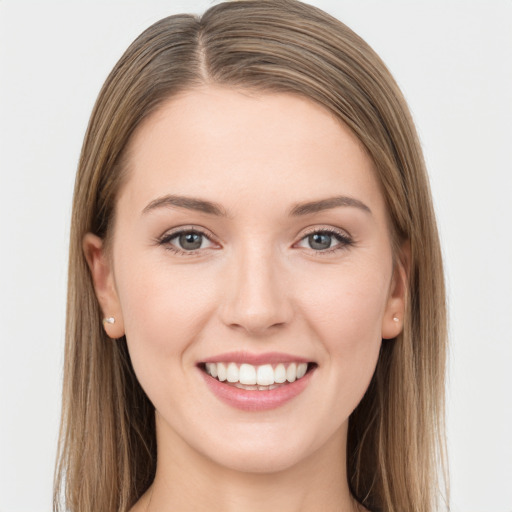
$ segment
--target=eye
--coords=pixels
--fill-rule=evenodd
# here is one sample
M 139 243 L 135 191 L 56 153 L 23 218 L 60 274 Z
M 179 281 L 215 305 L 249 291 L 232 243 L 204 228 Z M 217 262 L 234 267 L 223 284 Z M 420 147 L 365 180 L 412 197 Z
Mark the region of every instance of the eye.
M 187 232 L 178 235 L 174 238 L 178 243 L 181 249 L 187 250 L 187 251 L 200 249 L 203 244 L 205 237 L 201 233 L 193 232 Z
M 346 248 L 348 246 L 353 244 L 352 239 L 345 233 L 334 230 L 323 229 L 314 231 L 308 234 L 298 243 L 298 247 L 302 247 L 311 249 L 316 252 L 330 252 Z
M 210 239 L 203 233 L 194 229 L 188 229 L 170 233 L 165 235 L 159 240 L 159 244 L 166 246 L 167 249 L 178 253 L 192 253 L 199 250 L 209 248 L 214 245 Z

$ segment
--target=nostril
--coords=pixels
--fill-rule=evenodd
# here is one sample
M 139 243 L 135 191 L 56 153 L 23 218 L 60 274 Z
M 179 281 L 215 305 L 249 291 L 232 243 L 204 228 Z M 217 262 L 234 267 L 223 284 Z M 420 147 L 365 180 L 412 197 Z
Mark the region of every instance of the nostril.
M 229 323 L 229 327 L 235 330 L 243 331 L 251 335 L 257 336 L 261 334 L 265 335 L 269 332 L 284 326 L 287 322 L 275 321 L 275 319 L 268 316 L 254 314 L 254 315 L 247 314 L 244 318 L 238 318 L 234 321 Z
M 265 334 L 288 325 L 292 319 L 294 310 L 285 289 L 283 290 L 282 279 L 266 268 L 260 268 L 256 262 L 254 265 L 247 267 L 241 275 L 234 279 L 233 290 L 225 296 L 225 300 L 219 308 L 221 319 L 225 325 L 234 330 L 243 331 L 251 335 L 257 336 Z

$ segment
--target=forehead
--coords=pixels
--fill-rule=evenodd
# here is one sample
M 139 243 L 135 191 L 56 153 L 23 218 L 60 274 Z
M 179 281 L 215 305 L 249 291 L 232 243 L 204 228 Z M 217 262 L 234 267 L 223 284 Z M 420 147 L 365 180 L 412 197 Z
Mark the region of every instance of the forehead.
M 129 199 L 131 206 L 141 208 L 156 197 L 169 193 L 208 196 L 218 202 L 231 201 L 235 194 L 239 204 L 250 205 L 255 197 L 259 204 L 266 203 L 273 205 L 277 200 L 284 205 L 288 199 L 298 201 L 331 196 L 335 193 L 358 196 L 362 195 L 376 206 L 383 209 L 383 203 L 372 162 L 361 144 L 351 131 L 322 106 L 297 94 L 281 93 L 254 94 L 244 90 L 210 86 L 188 91 L 170 99 L 138 127 L 130 144 L 128 155 L 128 181 L 120 199 Z

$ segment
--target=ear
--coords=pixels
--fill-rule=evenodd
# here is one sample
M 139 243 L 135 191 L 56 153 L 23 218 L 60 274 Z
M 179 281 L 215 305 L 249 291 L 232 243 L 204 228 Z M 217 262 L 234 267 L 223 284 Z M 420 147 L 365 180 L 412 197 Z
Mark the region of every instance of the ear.
M 97 299 L 102 310 L 104 319 L 109 319 L 109 321 L 103 321 L 103 326 L 108 336 L 113 339 L 119 338 L 124 335 L 124 323 L 120 303 L 115 285 L 114 277 L 111 260 L 105 250 L 103 240 L 99 237 L 91 233 L 87 233 L 83 239 L 82 245 L 85 257 L 89 267 Z
M 382 339 L 392 339 L 399 335 L 403 329 L 408 285 L 408 279 L 410 267 L 410 246 L 407 241 L 400 249 L 394 268 L 386 308 L 382 322 Z

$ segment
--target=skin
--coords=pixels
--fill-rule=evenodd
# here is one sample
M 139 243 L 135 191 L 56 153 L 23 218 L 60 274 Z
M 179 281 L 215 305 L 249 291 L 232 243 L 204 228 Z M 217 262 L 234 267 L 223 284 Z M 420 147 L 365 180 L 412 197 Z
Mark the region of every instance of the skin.
M 254 94 L 235 89 L 207 86 L 173 97 L 138 128 L 129 146 L 127 180 L 119 194 L 112 243 L 107 253 L 100 239 L 88 233 L 83 246 L 103 312 L 117 321 L 104 327 L 113 339 L 125 334 L 136 375 L 156 409 L 158 460 L 154 484 L 132 510 L 285 511 L 346 511 L 357 510 L 348 488 L 344 459 L 349 415 L 361 400 L 374 371 L 382 341 L 399 335 L 404 308 L 405 270 L 399 263 L 394 267 L 386 206 L 370 159 L 352 133 L 318 104 L 293 94 Z M 220 401 L 207 389 L 197 364 L 207 358 L 237 349 L 254 354 L 277 351 L 307 358 L 318 365 L 304 391 L 286 404 L 268 411 L 242 411 Z M 147 207 L 156 200 L 170 194 L 216 202 L 225 212 L 224 216 L 171 205 Z M 289 215 L 296 204 L 341 196 L 358 200 L 367 207 L 343 205 L 301 215 Z M 198 229 L 206 235 L 199 250 L 179 253 L 179 239 L 161 238 L 180 229 Z M 352 242 L 327 237 L 331 250 L 311 246 L 311 231 L 334 230 Z

